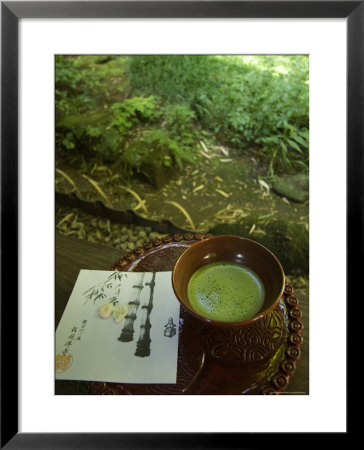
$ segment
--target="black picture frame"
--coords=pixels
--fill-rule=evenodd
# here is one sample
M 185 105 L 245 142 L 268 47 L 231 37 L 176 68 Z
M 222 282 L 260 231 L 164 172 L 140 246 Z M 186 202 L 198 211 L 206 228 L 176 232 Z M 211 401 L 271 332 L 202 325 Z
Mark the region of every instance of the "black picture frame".
M 54 449 L 73 448 L 143 448 L 149 446 L 153 448 L 244 448 L 260 446 L 260 438 L 270 438 L 267 434 L 261 436 L 249 433 L 245 435 L 242 443 L 240 433 L 172 433 L 74 433 L 70 434 L 18 433 L 18 330 L 8 324 L 7 317 L 17 314 L 17 297 L 18 275 L 14 268 L 18 267 L 18 62 L 18 21 L 23 18 L 223 18 L 347 18 L 347 243 L 347 299 L 352 292 L 353 287 L 363 273 L 363 193 L 364 95 L 364 1 L 175 1 L 120 1 L 67 2 L 57 1 L 20 2 L 4 1 L 1 6 L 1 234 L 1 448 L 50 448 Z M 12 302 L 7 301 L 11 295 Z

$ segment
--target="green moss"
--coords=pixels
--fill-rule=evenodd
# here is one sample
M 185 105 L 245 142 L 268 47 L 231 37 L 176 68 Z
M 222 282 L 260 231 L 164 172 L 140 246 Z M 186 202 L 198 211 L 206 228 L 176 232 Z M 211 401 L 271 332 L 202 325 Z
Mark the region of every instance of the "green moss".
M 168 134 L 160 130 L 152 130 L 147 131 L 137 139 L 131 140 L 120 159 L 124 165 L 134 172 L 142 176 L 158 188 L 162 187 L 170 178 L 174 174 L 183 167 L 183 162 L 191 160 L 192 156 L 187 153 L 182 152 L 178 143 L 169 137 Z
M 61 119 L 56 123 L 56 129 L 60 129 L 65 128 L 72 129 L 78 127 L 84 128 L 88 126 L 97 126 L 106 125 L 110 120 L 110 112 L 106 111 L 102 111 L 100 112 L 89 112 L 81 114 L 77 114 L 68 116 Z

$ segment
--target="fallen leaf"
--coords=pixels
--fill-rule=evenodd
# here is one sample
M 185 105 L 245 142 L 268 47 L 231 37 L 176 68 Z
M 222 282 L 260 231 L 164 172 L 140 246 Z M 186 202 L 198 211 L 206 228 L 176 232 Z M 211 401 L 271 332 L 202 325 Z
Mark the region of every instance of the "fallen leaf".
M 268 191 L 266 192 L 270 192 L 270 187 L 264 180 L 260 179 L 258 179 L 258 183 L 265 189 Z
M 267 219 L 274 216 L 277 212 L 278 211 L 272 211 L 272 212 L 258 217 L 259 220 Z
M 61 219 L 57 225 L 56 224 L 57 228 L 61 226 L 64 222 L 66 222 L 71 218 L 73 217 L 74 213 L 71 213 L 67 215 L 62 219 Z
M 210 153 L 209 152 L 208 148 L 207 147 L 203 141 L 200 141 L 200 144 L 206 154 Z M 206 155 L 210 158 L 212 156 Z
M 202 185 L 200 185 L 195 188 L 194 188 L 192 192 L 194 193 L 204 188 L 204 187 L 203 183 Z
M 220 149 L 225 156 L 229 156 L 229 154 L 228 149 L 227 151 L 224 147 L 220 146 Z
M 253 224 L 248 234 L 252 234 L 254 231 L 256 227 L 256 226 L 257 225 Z
M 221 194 L 223 196 L 227 198 L 230 196 L 230 195 L 219 189 L 215 189 L 216 191 L 217 192 Z

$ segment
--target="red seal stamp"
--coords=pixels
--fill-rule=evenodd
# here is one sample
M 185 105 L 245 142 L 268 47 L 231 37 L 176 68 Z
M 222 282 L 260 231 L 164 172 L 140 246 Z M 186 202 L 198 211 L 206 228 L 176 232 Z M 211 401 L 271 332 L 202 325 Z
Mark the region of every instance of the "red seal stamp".
M 57 355 L 56 356 L 56 373 L 59 373 L 64 372 L 72 365 L 73 359 L 72 355 L 70 354 L 59 354 Z

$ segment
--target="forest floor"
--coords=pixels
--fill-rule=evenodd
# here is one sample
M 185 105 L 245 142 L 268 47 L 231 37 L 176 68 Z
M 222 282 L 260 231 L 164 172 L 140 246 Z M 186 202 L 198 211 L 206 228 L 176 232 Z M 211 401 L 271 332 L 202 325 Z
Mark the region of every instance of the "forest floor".
M 56 163 L 56 191 L 64 193 L 75 193 L 86 201 L 102 201 L 112 208 L 123 211 L 132 209 L 140 216 L 157 222 L 166 219 L 181 229 L 220 234 L 237 234 L 256 240 L 271 249 L 281 260 L 290 271 L 308 274 L 308 240 L 309 206 L 308 202 L 298 203 L 276 194 L 271 188 L 270 178 L 267 177 L 268 165 L 253 150 L 241 155 L 232 149 L 202 146 L 198 161 L 193 166 L 186 165 L 183 171 L 168 171 L 168 180 L 159 188 L 135 175 L 126 180 L 119 172 L 116 165 L 103 165 L 90 161 L 79 166 L 66 164 L 58 159 Z M 57 204 L 56 217 L 56 225 L 62 223 L 59 231 L 96 242 L 104 240 L 106 244 L 126 248 L 116 236 L 121 230 L 115 225 L 113 236 L 105 232 L 106 225 L 86 217 L 82 212 L 78 213 Z M 78 221 L 93 222 L 94 229 L 91 237 L 75 228 L 75 216 Z M 138 234 L 146 236 L 143 230 L 137 230 L 134 236 L 138 246 Z M 153 230 L 148 229 L 146 239 Z M 67 226 L 67 216 L 70 220 Z
M 67 180 L 60 172 L 56 172 L 56 190 L 65 193 L 71 193 L 77 190 L 79 195 L 86 200 L 91 201 L 100 200 L 119 210 L 133 209 L 138 215 L 157 221 L 167 219 L 180 228 L 204 232 L 211 230 L 216 224 L 243 222 L 248 216 L 256 219 L 255 227 L 249 231 L 251 235 L 257 234 L 273 218 L 296 222 L 308 226 L 308 202 L 302 203 L 291 202 L 286 198 L 275 194 L 271 189 L 269 181 L 265 181 L 268 169 L 266 164 L 251 152 L 245 155 L 239 155 L 233 150 L 224 148 L 224 153 L 215 149 L 210 151 L 193 166 L 187 165 L 183 171 L 174 171 L 163 186 L 158 188 L 138 177 L 132 177 L 128 180 L 123 179 L 115 167 L 88 163 L 88 168 L 71 166 L 58 161 L 56 167 L 71 179 Z

